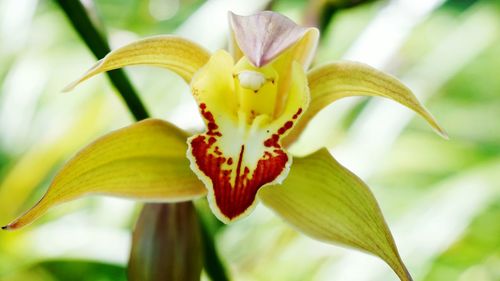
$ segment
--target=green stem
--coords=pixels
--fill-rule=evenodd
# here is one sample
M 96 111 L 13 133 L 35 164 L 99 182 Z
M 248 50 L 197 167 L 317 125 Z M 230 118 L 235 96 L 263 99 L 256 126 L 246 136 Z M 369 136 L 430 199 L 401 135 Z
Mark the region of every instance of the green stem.
M 213 281 L 229 281 L 228 275 L 222 262 L 217 253 L 215 246 L 214 235 L 210 230 L 206 221 L 199 214 L 198 218 L 200 225 L 202 243 L 204 246 L 204 250 L 203 254 L 204 262 L 206 273 L 210 276 Z
M 90 19 L 85 9 L 79 0 L 56 0 L 77 32 L 98 60 L 110 52 L 109 44 L 98 31 Z M 112 84 L 116 89 L 137 121 L 150 117 L 144 105 L 123 71 L 121 70 L 114 70 L 106 73 L 110 79 Z M 223 265 L 216 250 L 213 234 L 209 231 L 206 223 L 200 218 L 200 226 L 203 243 L 204 266 L 207 273 L 213 281 L 224 281 L 229 280 Z
M 107 42 L 94 26 L 89 17 L 87 12 L 79 0 L 56 0 L 77 32 L 97 59 L 103 58 L 106 54 L 110 52 L 110 48 Z M 144 105 L 133 87 L 127 78 L 123 70 L 117 69 L 106 73 L 111 81 L 112 84 L 116 89 L 137 121 L 148 118 L 149 115 Z

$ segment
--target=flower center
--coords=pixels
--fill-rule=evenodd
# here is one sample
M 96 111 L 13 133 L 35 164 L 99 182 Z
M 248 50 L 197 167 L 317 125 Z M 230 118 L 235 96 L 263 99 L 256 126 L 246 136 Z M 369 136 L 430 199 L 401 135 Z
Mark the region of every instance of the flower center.
M 285 65 L 273 62 L 261 67 L 255 67 L 244 56 L 235 65 L 232 58 L 226 51 L 217 51 L 203 68 L 195 76 L 191 83 L 193 94 L 198 102 L 201 114 L 205 120 L 207 128 L 205 133 L 193 136 L 189 140 L 190 147 L 187 154 L 191 162 L 191 168 L 205 184 L 209 191 L 208 197 L 211 207 L 220 219 L 227 222 L 245 215 L 255 206 L 257 190 L 264 185 L 280 183 L 287 175 L 292 159 L 281 146 L 280 141 L 292 128 L 307 106 L 309 96 L 306 77 L 301 65 L 295 62 L 289 63 Z M 286 69 L 279 73 L 280 68 Z
M 255 71 L 243 71 L 239 73 L 238 77 L 240 84 L 243 88 L 250 89 L 254 91 L 258 91 L 263 85 L 266 81 L 266 79 L 263 74 L 260 73 Z
M 233 72 L 233 77 L 238 104 L 238 108 L 237 112 L 240 124 L 245 125 L 251 125 L 260 127 L 267 124 L 272 120 L 275 113 L 277 98 L 277 84 L 278 76 L 273 67 L 269 65 L 261 68 L 257 68 L 250 64 L 246 58 L 242 58 L 234 67 Z

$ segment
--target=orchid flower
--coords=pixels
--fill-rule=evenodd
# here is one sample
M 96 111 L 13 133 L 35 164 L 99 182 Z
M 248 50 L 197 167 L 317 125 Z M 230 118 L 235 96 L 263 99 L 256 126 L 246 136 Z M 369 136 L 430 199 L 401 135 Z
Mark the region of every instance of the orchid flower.
M 334 62 L 308 71 L 320 35 L 317 29 L 298 26 L 291 20 L 277 13 L 266 11 L 249 16 L 239 16 L 229 12 L 229 22 L 231 30 L 230 52 L 219 50 L 211 55 L 196 43 L 174 36 L 160 36 L 143 39 L 111 52 L 79 79 L 67 87 L 68 92 L 83 81 L 99 73 L 131 65 L 152 65 L 166 68 L 178 74 L 189 84 L 206 127 L 204 132 L 191 136 L 165 121 L 157 119 L 147 119 L 101 137 L 74 156 L 57 174 L 43 198 L 31 209 L 3 229 L 16 229 L 29 224 L 55 205 L 87 195 L 99 194 L 123 197 L 150 202 L 175 202 L 192 200 L 206 196 L 213 214 L 225 224 L 248 216 L 259 201 L 298 230 L 318 240 L 346 245 L 377 255 L 389 264 L 401 280 L 412 280 L 398 253 L 396 246 L 374 197 L 362 180 L 342 166 L 324 148 L 304 157 L 295 157 L 287 150 L 303 133 L 307 125 L 318 112 L 340 98 L 351 96 L 378 96 L 391 99 L 415 111 L 440 133 L 445 134 L 428 111 L 421 105 L 411 91 L 396 79 L 361 63 L 349 62 Z

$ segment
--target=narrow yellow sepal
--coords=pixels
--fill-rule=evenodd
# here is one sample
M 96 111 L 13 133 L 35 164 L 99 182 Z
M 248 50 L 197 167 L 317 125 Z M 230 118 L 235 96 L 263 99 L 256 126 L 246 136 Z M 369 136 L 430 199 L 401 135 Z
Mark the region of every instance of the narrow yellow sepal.
M 341 244 L 368 252 L 381 258 L 392 268 L 402 281 L 411 281 L 411 277 L 401 259 L 393 239 L 375 199 L 366 185 L 360 179 L 337 162 L 325 148 L 305 158 L 295 158 L 289 174 L 283 184 L 279 186 L 265 186 L 259 190 L 258 197 L 261 201 L 294 227 L 305 234 L 322 241 Z
M 143 39 L 124 46 L 113 51 L 100 60 L 80 78 L 63 89 L 64 92 L 70 91 L 82 82 L 100 73 L 132 65 L 148 65 L 166 68 L 176 73 L 189 83 L 194 73 L 208 61 L 210 54 L 204 48 L 193 42 L 176 36 L 163 35 L 161 36 L 156 36 Z
M 76 199 L 86 195 L 93 195 L 98 194 L 128 198 L 151 202 L 174 202 L 191 200 L 206 195 L 206 190 L 189 168 L 189 163 L 185 156 L 187 148 L 185 133 L 174 126 L 164 121 L 156 119 L 148 119 L 110 133 L 98 139 L 79 152 L 61 169 L 52 182 L 47 192 L 36 205 L 16 220 L 2 229 L 14 229 L 22 227 L 32 222 L 43 214 L 50 208 L 61 203 Z
M 447 138 L 446 132 L 439 125 L 434 118 L 417 99 L 410 89 L 404 85 L 392 76 L 382 72 L 362 63 L 344 61 L 329 64 L 312 70 L 308 73 L 308 79 L 311 97 L 309 109 L 303 116 L 295 129 L 284 140 L 284 144 L 287 146 L 293 143 L 300 135 L 308 124 L 319 111 L 339 99 L 352 96 L 373 96 L 391 99 L 413 110 L 426 120 L 442 137 Z

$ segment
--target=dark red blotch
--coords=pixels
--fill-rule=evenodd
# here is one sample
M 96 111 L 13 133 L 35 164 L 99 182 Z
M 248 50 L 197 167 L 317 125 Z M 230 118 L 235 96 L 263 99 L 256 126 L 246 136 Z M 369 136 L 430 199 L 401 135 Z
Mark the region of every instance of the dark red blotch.
M 282 135 L 293 126 L 293 121 L 288 121 L 278 130 L 278 134 L 274 134 L 263 143 L 267 147 L 274 147 L 272 153 L 266 151 L 257 164 L 256 168 L 251 175 L 248 167 L 242 167 L 242 164 L 245 146 L 241 146 L 239 157 L 236 167 L 236 178 L 233 186 L 231 182 L 231 169 L 222 169 L 224 163 L 231 165 L 236 162 L 232 158 L 226 159 L 222 154 L 217 146 L 212 149 L 216 141 L 215 137 L 223 135 L 219 132 L 212 114 L 206 110 L 206 105 L 202 103 L 200 106 L 201 113 L 207 122 L 207 134 L 200 135 L 191 140 L 192 153 L 195 158 L 197 167 L 211 179 L 213 186 L 216 203 L 221 213 L 230 219 L 237 217 L 249 208 L 255 200 L 256 194 L 259 188 L 268 183 L 276 179 L 283 171 L 288 160 L 287 154 L 282 149 L 278 142 L 281 135 Z M 299 109 L 292 119 L 296 119 L 303 110 Z

